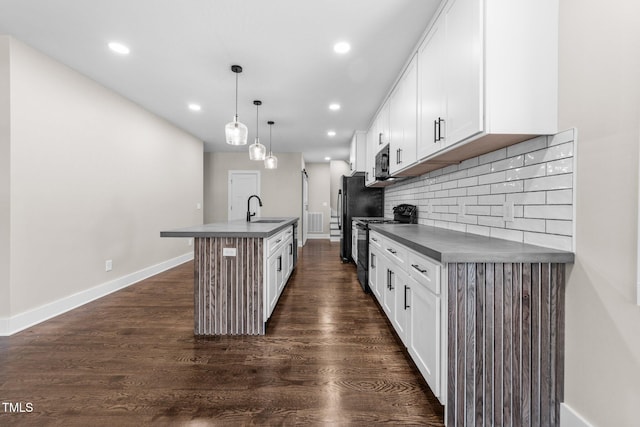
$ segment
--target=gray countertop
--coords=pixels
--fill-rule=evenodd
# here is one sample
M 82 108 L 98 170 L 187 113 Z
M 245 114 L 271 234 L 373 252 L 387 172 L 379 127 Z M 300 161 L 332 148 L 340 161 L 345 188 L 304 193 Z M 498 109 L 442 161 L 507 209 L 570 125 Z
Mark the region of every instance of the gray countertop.
M 456 262 L 535 262 L 574 263 L 574 253 L 506 240 L 428 226 L 411 224 L 371 224 L 370 229 L 378 232 L 418 252 L 443 263 Z
M 163 237 L 258 237 L 266 238 L 299 221 L 297 217 L 270 217 L 268 218 L 252 218 L 251 222 L 241 220 L 226 222 L 212 223 L 166 231 L 161 231 L 160 236 Z M 260 223 L 259 220 L 278 221 L 276 222 Z

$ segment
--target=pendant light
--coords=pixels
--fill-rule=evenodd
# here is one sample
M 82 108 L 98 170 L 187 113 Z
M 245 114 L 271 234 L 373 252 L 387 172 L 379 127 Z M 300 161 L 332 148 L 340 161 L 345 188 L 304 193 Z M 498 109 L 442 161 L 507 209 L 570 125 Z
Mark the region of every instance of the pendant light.
M 249 146 L 249 151 L 250 159 L 252 160 L 261 161 L 265 159 L 266 151 L 266 147 L 260 143 L 259 138 L 259 123 L 258 112 L 259 106 L 263 103 L 258 100 L 254 100 L 253 102 L 256 107 L 256 135 L 255 142 Z
M 236 74 L 236 90 L 235 94 L 236 98 L 236 105 L 234 118 L 232 122 L 226 124 L 225 128 L 226 142 L 231 145 L 247 145 L 247 140 L 248 130 L 246 126 L 238 121 L 237 105 L 238 103 L 238 74 L 242 72 L 242 67 L 238 65 L 232 65 L 230 70 Z
M 268 121 L 268 123 L 270 131 L 270 136 L 269 140 L 270 144 L 269 155 L 265 158 L 264 163 L 266 169 L 276 169 L 278 161 L 276 156 L 273 155 L 271 148 L 272 124 L 273 126 L 274 122 L 275 121 Z

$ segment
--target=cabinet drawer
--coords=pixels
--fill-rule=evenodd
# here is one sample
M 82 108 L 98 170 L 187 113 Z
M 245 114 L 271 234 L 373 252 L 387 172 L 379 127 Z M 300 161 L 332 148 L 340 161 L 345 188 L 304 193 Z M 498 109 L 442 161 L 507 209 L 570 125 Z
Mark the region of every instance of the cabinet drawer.
M 268 238 L 266 243 L 267 253 L 267 257 L 271 256 L 276 250 L 282 246 L 287 238 L 286 231 L 284 230 L 275 235 Z
M 393 241 L 388 239 L 383 239 L 382 246 L 383 252 L 391 261 L 395 263 L 401 268 L 405 268 L 406 263 L 407 249 L 406 247 Z
M 411 250 L 408 250 L 407 258 L 407 269 L 409 274 L 419 283 L 427 287 L 432 292 L 437 295 L 440 293 L 440 265 L 426 257 Z
M 369 244 L 373 247 L 374 247 L 378 249 L 382 249 L 382 247 L 384 239 L 380 234 L 374 231 L 370 231 L 369 234 Z

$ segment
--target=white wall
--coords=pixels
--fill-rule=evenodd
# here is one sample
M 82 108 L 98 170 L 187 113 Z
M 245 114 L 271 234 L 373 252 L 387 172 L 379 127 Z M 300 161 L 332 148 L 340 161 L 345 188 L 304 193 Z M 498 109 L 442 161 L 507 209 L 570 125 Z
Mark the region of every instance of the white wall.
M 329 226 L 331 213 L 330 202 L 330 197 L 331 193 L 330 188 L 331 180 L 329 163 L 307 163 L 306 167 L 309 177 L 309 212 L 323 212 L 323 230 L 319 233 L 308 233 L 311 234 L 319 234 L 329 236 Z
M 577 0 L 562 0 L 560 4 L 560 29 L 559 122 L 561 128 L 576 127 L 578 131 L 576 185 L 576 262 L 568 277 L 566 300 L 565 402 L 594 426 L 637 426 L 640 406 L 640 308 L 636 304 L 636 248 L 638 209 L 638 148 L 640 141 L 640 29 L 638 23 L 640 4 L 634 0 L 616 0 L 605 3 Z
M 10 175 L 11 191 L 10 315 L 15 316 L 190 252 L 185 239 L 161 239 L 158 234 L 163 230 L 202 223 L 202 211 L 195 208 L 202 199 L 202 142 L 171 125 L 111 91 L 14 39 L 10 39 L 11 141 Z M 113 259 L 113 271 L 105 272 L 106 259 Z
M 219 222 L 226 222 L 228 218 L 228 171 L 233 170 L 259 170 L 261 174 L 261 189 L 260 196 L 263 202 L 260 216 L 267 217 L 285 216 L 301 218 L 302 202 L 301 153 L 274 153 L 278 158 L 278 168 L 274 170 L 266 170 L 261 162 L 250 160 L 247 149 L 243 148 L 235 152 L 207 152 L 204 156 L 204 223 Z M 299 232 L 301 223 L 299 222 Z
M 9 67 L 9 37 L 0 37 L 0 320 L 10 316 L 10 209 L 9 201 L 10 197 L 10 125 L 9 121 L 10 115 Z M 6 325 L 0 325 L 0 331 L 6 329 Z

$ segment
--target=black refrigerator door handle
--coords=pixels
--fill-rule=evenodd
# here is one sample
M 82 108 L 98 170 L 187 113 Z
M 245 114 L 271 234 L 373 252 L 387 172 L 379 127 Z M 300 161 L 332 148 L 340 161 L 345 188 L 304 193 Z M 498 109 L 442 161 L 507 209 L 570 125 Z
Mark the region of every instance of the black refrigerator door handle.
M 337 201 L 338 221 L 338 227 L 340 231 L 342 228 L 342 197 L 341 190 L 338 191 Z

